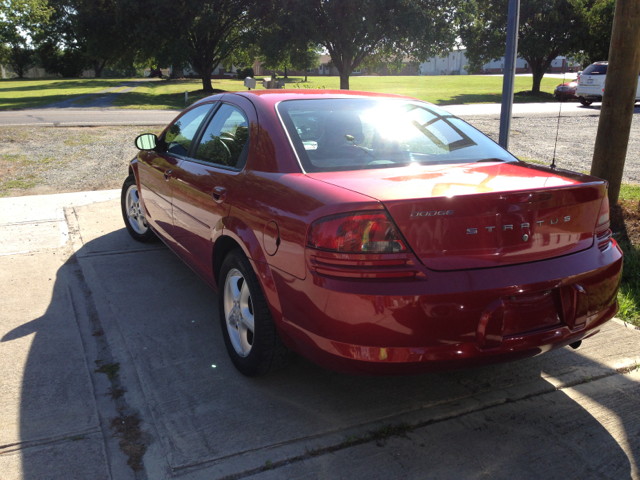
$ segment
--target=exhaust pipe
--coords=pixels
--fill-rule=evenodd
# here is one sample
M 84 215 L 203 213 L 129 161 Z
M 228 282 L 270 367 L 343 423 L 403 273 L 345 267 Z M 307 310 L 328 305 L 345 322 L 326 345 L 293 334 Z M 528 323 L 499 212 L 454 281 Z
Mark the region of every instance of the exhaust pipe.
M 570 344 L 570 347 L 574 348 L 572 349 L 577 349 L 581 346 L 582 342 L 582 340 L 581 340 Z

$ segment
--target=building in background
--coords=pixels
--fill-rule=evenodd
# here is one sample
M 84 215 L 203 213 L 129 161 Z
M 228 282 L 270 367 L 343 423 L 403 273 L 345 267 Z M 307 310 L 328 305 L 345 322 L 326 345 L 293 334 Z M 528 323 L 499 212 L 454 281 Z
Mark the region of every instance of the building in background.
M 400 71 L 396 72 L 393 68 L 389 69 L 388 65 L 384 63 L 374 68 L 368 68 L 364 67 L 355 69 L 351 72 L 351 76 L 372 75 L 388 76 L 391 75 L 419 75 L 420 73 L 417 62 L 413 62 L 409 57 L 405 57 L 402 62 L 402 67 Z M 287 70 L 287 75 L 292 76 L 339 76 L 339 70 L 332 64 L 330 55 L 324 54 L 319 56 L 319 66 L 310 69 L 306 72 L 290 69 Z M 253 66 L 255 77 L 270 75 L 272 71 L 263 67 L 260 61 L 257 58 Z M 284 72 L 280 70 L 277 71 L 278 76 L 283 76 Z
M 458 49 L 452 51 L 446 56 L 436 56 L 431 58 L 426 62 L 420 63 L 420 75 L 464 75 L 469 73 L 465 68 L 467 64 L 466 49 Z M 553 60 L 547 73 L 577 72 L 581 69 L 580 63 L 573 61 L 569 61 L 565 56 L 559 56 Z M 502 74 L 504 71 L 504 56 L 499 59 L 491 61 L 483 66 L 482 73 L 491 74 Z M 524 58 L 518 57 L 516 61 L 516 73 L 521 74 L 532 73 L 532 69 Z

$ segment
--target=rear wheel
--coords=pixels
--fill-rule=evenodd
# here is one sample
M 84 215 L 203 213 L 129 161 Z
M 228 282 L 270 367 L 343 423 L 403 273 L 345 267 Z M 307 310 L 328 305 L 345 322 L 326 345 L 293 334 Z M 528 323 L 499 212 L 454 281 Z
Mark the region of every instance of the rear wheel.
M 579 99 L 580 103 L 584 106 L 590 106 L 593 102 L 593 101 L 585 99 L 585 98 L 580 97 Z
M 223 337 L 227 351 L 235 367 L 245 376 L 259 376 L 269 373 L 273 373 L 283 368 L 290 360 L 292 353 L 283 343 L 277 331 L 265 298 L 251 264 L 239 248 L 230 252 L 225 258 L 222 264 L 219 279 L 219 313 Z
M 140 201 L 139 193 L 134 175 L 130 174 L 126 179 L 122 187 L 121 202 L 122 213 L 126 228 L 130 235 L 137 241 L 148 243 L 156 240 L 157 238 L 153 231 L 148 226 Z

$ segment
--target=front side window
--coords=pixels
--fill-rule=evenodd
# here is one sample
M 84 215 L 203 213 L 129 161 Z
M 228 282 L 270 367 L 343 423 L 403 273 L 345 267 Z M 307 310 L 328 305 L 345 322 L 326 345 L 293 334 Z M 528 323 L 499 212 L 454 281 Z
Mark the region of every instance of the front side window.
M 387 168 L 418 164 L 475 162 L 479 160 L 496 159 L 500 161 L 516 161 L 514 157 L 467 123 L 434 106 L 415 101 L 359 98 L 347 99 L 290 100 L 281 102 L 277 108 L 304 169 L 309 172 Z
M 249 143 L 249 127 L 247 119 L 243 112 L 229 104 L 223 104 L 215 114 L 206 129 L 196 152 L 195 158 L 206 162 L 240 169 L 246 160 Z
M 178 155 L 186 156 L 195 135 L 199 127 L 212 105 L 210 104 L 205 104 L 191 110 L 178 119 L 168 130 L 165 135 L 164 140 L 167 152 Z

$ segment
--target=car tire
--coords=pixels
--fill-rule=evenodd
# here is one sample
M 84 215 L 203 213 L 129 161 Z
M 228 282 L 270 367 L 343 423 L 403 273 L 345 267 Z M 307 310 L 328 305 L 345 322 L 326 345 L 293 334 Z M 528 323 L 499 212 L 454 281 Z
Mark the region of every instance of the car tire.
M 276 329 L 270 310 L 252 266 L 240 248 L 231 251 L 224 259 L 220 271 L 218 285 L 220 286 L 218 300 L 220 323 L 227 352 L 235 367 L 245 376 L 260 376 L 279 371 L 289 363 L 293 354 L 283 343 Z
M 593 102 L 594 101 L 583 99 L 585 98 L 579 98 L 580 103 L 584 106 L 590 106 Z
M 121 206 L 123 218 L 126 228 L 130 235 L 138 242 L 148 243 L 156 241 L 157 237 L 147 223 L 140 201 L 139 193 L 135 177 L 132 173 L 125 180 L 123 184 L 121 196 Z

